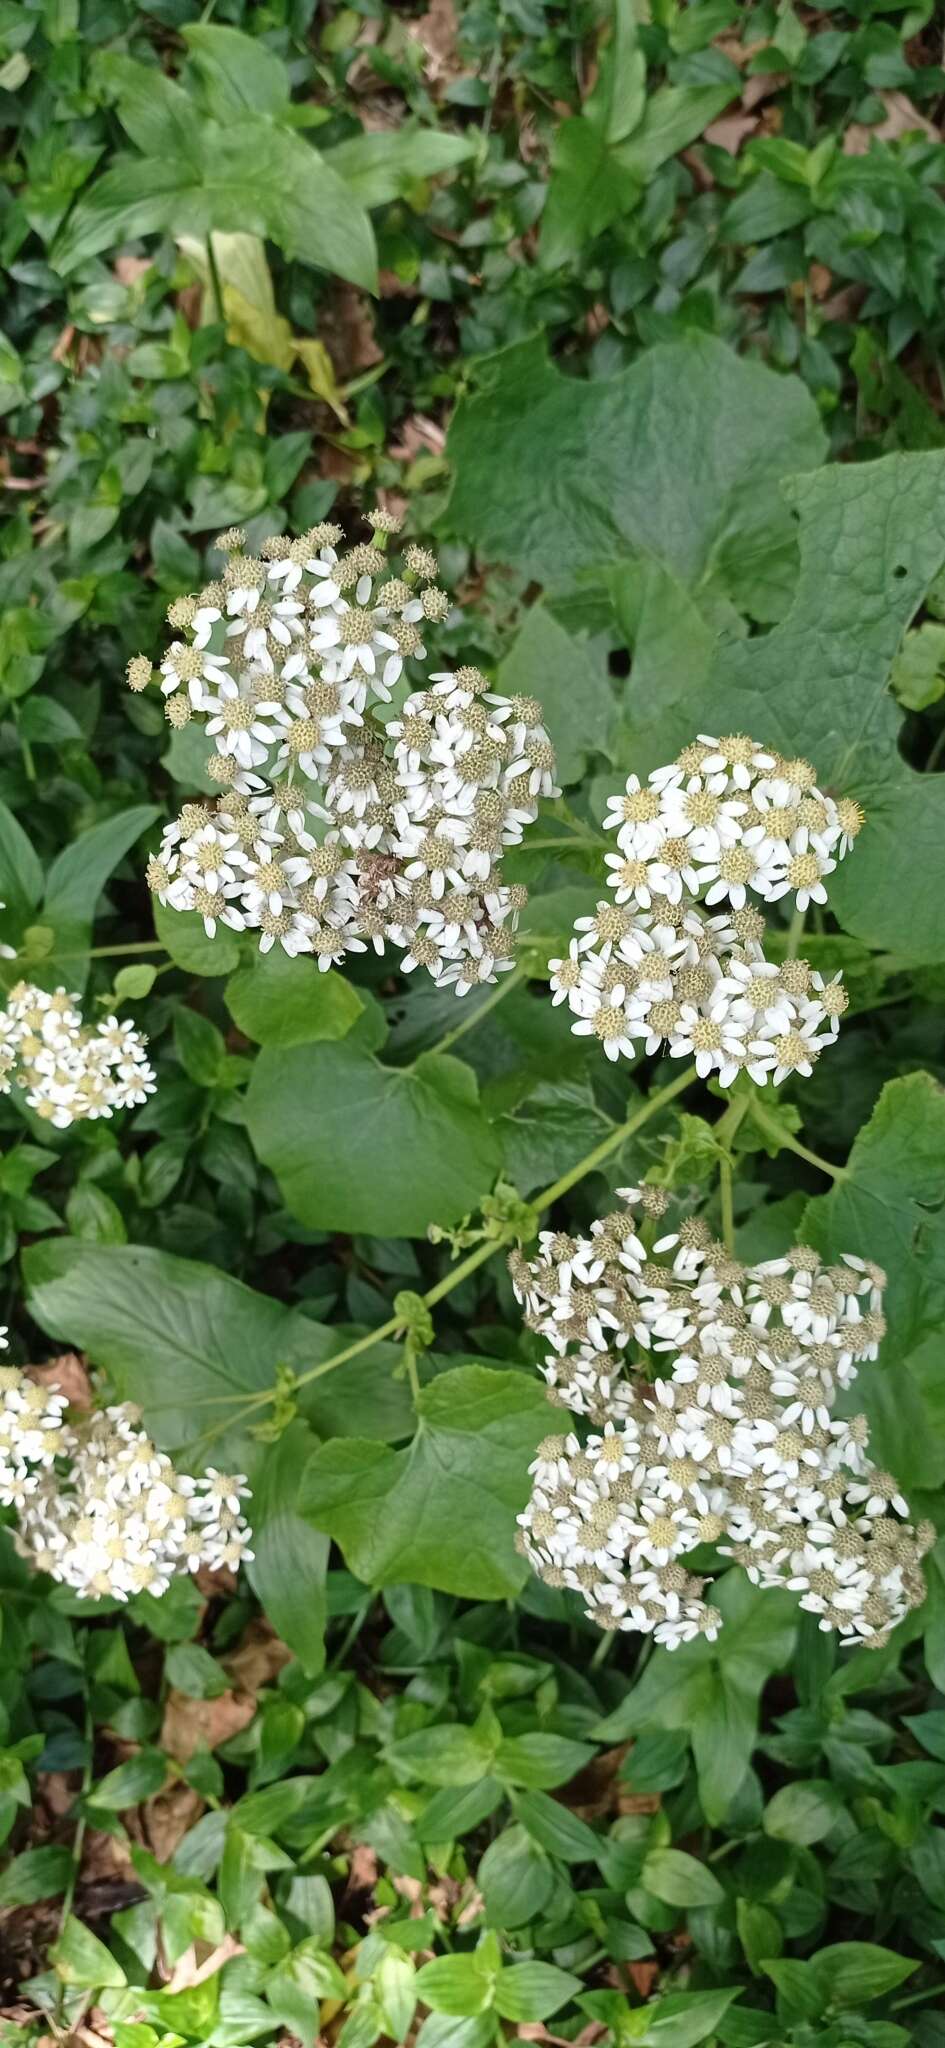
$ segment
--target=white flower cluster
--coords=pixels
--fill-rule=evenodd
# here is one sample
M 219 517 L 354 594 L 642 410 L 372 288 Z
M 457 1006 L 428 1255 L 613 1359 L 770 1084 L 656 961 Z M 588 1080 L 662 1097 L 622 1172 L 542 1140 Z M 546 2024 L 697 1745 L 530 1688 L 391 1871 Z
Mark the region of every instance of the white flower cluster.
M 155 1089 L 155 1077 L 144 1051 L 146 1041 L 130 1024 L 110 1015 L 93 1026 L 84 1025 L 77 998 L 62 988 L 50 993 L 24 981 L 10 991 L 5 1012 L 0 1013 L 0 1092 L 8 1093 L 14 1081 L 25 1091 L 27 1102 L 37 1115 L 63 1130 L 77 1120 L 111 1116 L 113 1111 L 141 1104 Z
M 140 1427 L 134 1409 L 123 1403 L 67 1420 L 65 1396 L 32 1381 L 14 1367 L 0 1367 L 0 1503 L 18 1512 L 17 1544 L 31 1564 L 85 1597 L 109 1597 L 124 1601 L 138 1593 L 164 1594 L 175 1575 L 202 1566 L 236 1568 L 249 1557 L 250 1530 L 240 1510 L 246 1479 L 209 1470 L 198 1478 L 180 1474 Z
M 603 1627 L 639 1631 L 672 1648 L 702 1633 L 713 1639 L 722 1619 L 704 1597 L 706 1580 L 688 1556 L 701 1545 L 715 1545 L 762 1587 L 789 1587 L 821 1624 L 851 1642 L 881 1646 L 897 1621 L 926 1595 L 919 1559 L 936 1539 L 931 1524 L 913 1528 L 896 1480 L 870 1462 L 865 1418 L 835 1418 L 837 1392 L 850 1388 L 862 1359 L 875 1358 L 883 1332 L 881 1271 L 851 1254 L 829 1267 L 806 1245 L 750 1268 L 740 1264 L 697 1218 L 645 1246 L 666 1204 L 664 1190 L 647 1186 L 622 1192 L 643 1218 L 620 1211 L 594 1223 L 586 1239 L 545 1230 L 534 1262 L 514 1253 L 509 1266 L 527 1324 L 551 1344 L 544 1369 L 551 1401 L 583 1418 L 591 1433 L 549 1437 L 538 1449 L 531 1501 L 520 1518 L 522 1550 L 546 1584 L 580 1591 L 589 1617 Z
M 450 601 L 434 581 L 439 565 L 426 549 L 409 543 L 395 565 L 385 546 L 398 521 L 379 511 L 369 516 L 374 539 L 339 553 L 340 527 L 325 523 L 295 541 L 280 536 L 264 543 L 259 559 L 246 556 L 239 531 L 220 536 L 228 561 L 221 581 L 170 606 L 169 621 L 180 632 L 160 667 L 167 717 L 178 728 L 199 717 L 215 747 L 207 771 L 226 788 L 214 811 L 190 803 L 167 831 L 147 876 L 162 905 L 199 912 L 211 937 L 218 924 L 257 932 L 261 952 L 279 943 L 289 955 L 310 953 L 325 970 L 353 952 L 396 946 L 405 972 L 420 965 L 460 995 L 512 965 L 510 940 L 527 892 L 501 881 L 502 856 L 536 817 L 540 796 L 556 795 L 553 754 L 537 700 L 499 695 L 475 667 L 427 674 L 423 687 L 403 692 L 404 664 L 426 665 L 425 627 L 447 617 Z M 131 687 L 143 689 L 152 675 L 147 656 L 128 664 Z
M 821 794 L 808 761 L 784 759 L 745 736 L 702 737 L 643 784 L 632 774 L 623 793 L 613 798 L 604 826 L 616 829 L 618 852 L 605 856 L 614 900 L 598 903 L 596 915 L 578 919 L 568 957 L 550 961 L 553 1001 L 569 1003 L 575 1034 L 597 1037 L 609 1059 L 668 1048 L 670 1056 L 693 1059 L 701 1078 L 715 1072 L 726 1087 L 745 1069 L 758 1083 L 810 1072 L 823 1047 L 835 1039 L 848 999 L 839 977 L 827 980 L 799 958 L 772 965 L 764 953 L 765 917 L 748 899 L 752 895 L 769 904 L 791 893 L 799 910 L 827 901 L 824 881 L 852 843 L 864 820 L 858 803 Z

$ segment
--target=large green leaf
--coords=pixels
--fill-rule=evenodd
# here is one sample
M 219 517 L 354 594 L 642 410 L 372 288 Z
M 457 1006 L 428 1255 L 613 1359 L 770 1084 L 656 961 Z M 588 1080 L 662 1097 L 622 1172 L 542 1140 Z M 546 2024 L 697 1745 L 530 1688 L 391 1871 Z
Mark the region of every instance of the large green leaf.
M 315 1675 L 323 1668 L 326 1613 L 326 1575 L 330 1540 L 298 1512 L 299 1483 L 315 1442 L 308 1427 L 295 1420 L 273 1444 L 267 1446 L 254 1476 L 251 1514 L 254 1558 L 247 1570 L 252 1586 L 277 1634 L 289 1645 L 309 1675 Z
M 801 563 L 794 601 L 786 617 L 765 639 L 721 640 L 711 660 L 704 645 L 684 669 L 668 636 L 655 661 L 650 641 L 646 693 L 631 702 L 629 759 L 641 773 L 668 759 L 697 731 L 752 731 L 784 751 L 810 758 L 822 782 L 862 799 L 868 821 L 852 855 L 830 880 L 831 904 L 847 930 L 908 960 L 945 960 L 945 900 L 938 879 L 945 824 L 945 777 L 919 775 L 904 762 L 898 747 L 901 712 L 889 691 L 889 673 L 906 627 L 945 560 L 945 454 L 892 455 L 876 463 L 832 467 L 791 480 L 784 493 L 798 514 Z
M 352 1332 L 343 1326 L 328 1328 L 210 1266 L 141 1246 L 106 1246 L 57 1237 L 29 1247 L 23 1255 L 23 1273 L 31 1313 L 49 1335 L 81 1347 L 114 1380 L 122 1395 L 139 1403 L 155 1439 L 167 1449 L 185 1446 L 234 1415 L 240 1397 L 273 1385 L 280 1363 L 304 1370 L 324 1363 L 349 1342 Z M 299 1398 L 302 1411 L 317 1432 L 396 1440 L 410 1435 L 414 1420 L 406 1383 L 391 1376 L 401 1354 L 394 1344 L 377 1344 L 339 1371 L 315 1379 Z M 427 1355 L 420 1361 L 421 1375 L 438 1370 L 438 1361 Z
M 945 1092 L 933 1076 L 918 1072 L 887 1083 L 868 1122 L 858 1133 L 842 1176 L 830 1193 L 809 1203 L 803 1220 L 802 1236 L 833 1259 L 848 1251 L 876 1262 L 886 1270 L 888 1284 L 885 1305 L 890 1330 L 885 1353 L 902 1359 L 928 1334 L 940 1330 L 945 1307 Z
M 95 826 L 64 847 L 49 869 L 41 920 L 53 935 L 50 953 L 30 968 L 31 975 L 42 985 L 51 987 L 63 982 L 80 994 L 88 977 L 92 919 L 104 887 L 115 867 L 159 814 L 155 806 L 141 805 L 129 808 Z
M 290 95 L 290 79 L 285 64 L 261 39 L 215 23 L 200 20 L 181 29 L 185 43 L 201 79 L 207 104 L 211 112 L 221 118 L 241 118 L 249 110 L 279 117 L 286 111 Z
M 30 839 L 17 819 L 5 804 L 0 803 L 0 903 L 18 932 L 40 900 L 43 890 L 43 869 Z
M 248 232 L 276 240 L 285 253 L 329 270 L 370 290 L 376 283 L 376 258 L 370 222 L 361 205 L 308 141 L 257 113 L 246 112 L 228 126 L 194 116 L 200 154 L 190 158 L 149 155 L 140 159 L 118 158 L 73 209 L 56 243 L 52 258 L 60 274 L 65 276 L 104 248 L 161 231 L 205 240 L 210 232 Z
M 815 405 L 801 382 L 739 358 L 710 336 L 655 346 L 618 376 L 586 382 L 563 374 L 551 364 L 541 339 L 516 344 L 479 365 L 479 391 L 458 406 L 448 446 L 457 474 L 449 511 L 454 528 L 488 555 L 559 589 L 582 570 L 636 556 L 659 561 L 704 607 L 723 602 L 766 622 L 786 609 L 796 572 L 796 544 L 791 514 L 777 487 L 784 474 L 820 464 L 826 448 Z
M 314 1041 L 343 1039 L 364 1009 L 355 988 L 333 969 L 321 974 L 310 957 L 289 958 L 280 947 L 267 955 L 255 954 L 250 965 L 233 975 L 225 990 L 225 1001 L 236 1025 L 255 1043 L 285 1048 Z
M 515 1515 L 527 1499 L 529 1458 L 549 1424 L 544 1392 L 532 1378 L 516 1371 L 470 1366 L 444 1373 L 419 1395 L 417 1432 L 410 1447 L 397 1451 L 356 1439 L 325 1444 L 313 1455 L 302 1483 L 300 1505 L 313 1522 L 338 1540 L 351 1571 L 370 1585 L 413 1582 L 474 1599 L 501 1598 L 520 1588 L 528 1572 L 513 1547 Z
M 538 698 L 556 754 L 558 780 L 566 784 L 579 780 L 589 755 L 605 751 L 614 715 L 614 694 L 603 657 L 567 631 L 540 602 L 530 608 L 513 643 L 499 667 L 497 685 L 506 694 L 524 693 Z
M 809 1203 L 799 1233 L 831 1259 L 849 1251 L 879 1264 L 888 1275 L 884 1304 L 888 1327 L 878 1360 L 860 1366 L 856 1403 L 865 1410 L 870 1424 L 872 1454 L 908 1487 L 933 1490 L 945 1482 L 945 1378 L 942 1371 L 942 1324 L 945 1313 L 945 1091 L 929 1074 L 916 1073 L 889 1081 L 853 1145 L 843 1176 L 828 1194 Z
M 421 1236 L 431 1222 L 450 1225 L 474 1207 L 493 1182 L 500 1158 L 497 1138 L 482 1114 L 473 1070 L 450 1055 L 422 1054 L 410 1068 L 390 1069 L 349 1040 L 335 1044 L 299 1045 L 286 1050 L 264 1049 L 256 1063 L 247 1096 L 247 1124 L 257 1155 L 276 1175 L 287 1206 L 309 1227 L 382 1235 Z
M 93 827 L 65 846 L 54 861 L 48 873 L 43 911 L 53 924 L 91 921 L 106 881 L 124 855 L 158 815 L 156 806 L 140 805 L 123 811 Z

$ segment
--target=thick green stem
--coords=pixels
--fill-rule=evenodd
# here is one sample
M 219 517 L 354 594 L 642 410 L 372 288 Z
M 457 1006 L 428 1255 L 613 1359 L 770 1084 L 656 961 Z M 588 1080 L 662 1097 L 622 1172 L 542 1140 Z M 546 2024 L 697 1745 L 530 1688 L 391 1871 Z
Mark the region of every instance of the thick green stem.
M 806 912 L 795 907 L 788 933 L 785 957 L 789 960 L 796 959 L 804 928 Z
M 455 1027 L 449 1031 L 433 1046 L 432 1050 L 439 1053 L 449 1050 L 454 1044 L 471 1030 L 489 1013 L 525 978 L 525 967 L 520 964 L 503 976 L 496 986 L 490 990 L 489 995 L 469 1011 Z
M 730 1254 L 735 1252 L 735 1237 L 732 1183 L 732 1161 L 726 1154 L 720 1161 L 720 1202 L 722 1235 L 726 1248 Z
M 538 1195 L 531 1207 L 540 1214 L 614 1153 L 624 1143 L 697 1079 L 695 1067 L 691 1065 L 664 1087 L 651 1094 L 624 1123 L 616 1127 L 574 1167 Z M 378 1344 L 396 1336 L 403 1328 L 403 1317 L 396 1315 L 296 1378 L 293 1387 L 296 1391 L 341 1367 Z M 431 1309 L 502 1248 L 504 1239 L 489 1237 L 466 1256 L 421 1297 L 426 1308 Z M 224 1421 L 215 1431 L 207 1433 L 200 1441 L 206 1446 L 230 1427 L 237 1427 L 246 1416 L 276 1399 L 276 1387 L 262 1390 L 247 1401 L 241 1413 Z

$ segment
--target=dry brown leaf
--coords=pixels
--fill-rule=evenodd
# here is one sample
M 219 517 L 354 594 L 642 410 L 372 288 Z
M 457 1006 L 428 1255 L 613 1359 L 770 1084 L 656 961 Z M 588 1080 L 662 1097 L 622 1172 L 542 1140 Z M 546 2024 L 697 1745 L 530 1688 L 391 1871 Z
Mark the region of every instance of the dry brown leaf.
M 117 1837 L 91 1829 L 85 1835 L 82 1851 L 80 1883 L 84 1888 L 92 1885 L 137 1882 L 128 1843 Z
M 206 1950 L 206 1943 L 192 1944 L 177 1961 L 166 1988 L 171 1993 L 194 1988 L 219 1972 L 227 1961 L 245 1952 L 244 1946 L 230 1934 L 226 1934 L 221 1942 L 204 1954 L 201 1960 L 199 1953 L 201 1949 Z
M 126 287 L 132 285 L 152 268 L 152 259 L 125 254 L 117 257 L 112 267 L 117 281 Z
M 193 1699 L 172 1689 L 167 1697 L 160 1739 L 161 1747 L 179 1762 L 185 1763 L 201 1748 L 215 1749 L 248 1726 L 256 1712 L 256 1694 L 242 1690 L 229 1690 L 216 1698 L 204 1700 Z
M 86 1411 L 91 1405 L 91 1388 L 88 1372 L 83 1360 L 74 1352 L 64 1353 L 42 1365 L 32 1365 L 26 1368 L 27 1376 L 38 1384 L 57 1389 L 67 1398 L 71 1406 Z
M 398 441 L 391 445 L 388 452 L 395 461 L 411 462 L 423 454 L 441 455 L 446 445 L 445 431 L 437 422 L 422 414 L 414 414 L 405 419 L 401 424 Z
M 78 1795 L 79 1783 L 77 1774 L 58 1772 L 39 1772 L 36 1778 L 37 1797 L 50 1815 L 54 1818 L 61 1818 L 69 1814 Z
M 254 1694 L 273 1681 L 286 1664 L 292 1660 L 292 1653 L 266 1620 L 260 1617 L 249 1624 L 238 1648 L 220 1659 L 237 1687 Z
M 914 104 L 904 93 L 894 90 L 880 90 L 879 95 L 886 111 L 885 117 L 879 124 L 868 126 L 855 122 L 846 130 L 843 140 L 843 154 L 858 156 L 867 154 L 873 140 L 893 141 L 910 132 L 919 131 L 936 144 L 942 140 L 941 132 Z
M 407 37 L 421 46 L 426 57 L 425 72 L 426 83 L 435 85 L 459 75 L 464 68 L 457 49 L 458 23 L 454 0 L 432 0 L 429 9 L 420 19 L 406 23 Z
M 169 1862 L 176 1848 L 204 1812 L 204 1800 L 192 1787 L 178 1782 L 146 1801 L 142 1809 L 142 1825 L 146 1843 L 160 1863 Z
M 376 339 L 373 310 L 367 296 L 348 283 L 338 283 L 319 312 L 319 337 L 326 347 L 338 377 L 344 381 L 375 365 L 384 358 Z
M 356 1843 L 351 1852 L 345 1891 L 346 1896 L 359 1891 L 372 1891 L 377 1880 L 379 1867 L 376 1851 L 365 1843 Z
M 775 73 L 758 73 L 747 79 L 741 93 L 741 102 L 744 109 L 750 111 L 777 92 L 788 82 L 788 74 Z
M 743 142 L 758 131 L 759 121 L 750 111 L 725 116 L 713 122 L 704 130 L 702 140 L 721 149 L 733 156 L 737 155 Z
M 846 322 L 855 320 L 867 290 L 866 284 L 854 283 L 843 288 L 821 303 L 821 311 L 825 320 Z

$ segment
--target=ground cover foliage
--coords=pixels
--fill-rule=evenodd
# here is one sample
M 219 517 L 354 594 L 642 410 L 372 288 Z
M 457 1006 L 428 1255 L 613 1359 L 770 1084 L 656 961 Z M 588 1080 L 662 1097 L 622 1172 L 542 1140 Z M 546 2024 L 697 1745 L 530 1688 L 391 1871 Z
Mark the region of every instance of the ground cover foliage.
M 20 0 L 0 8 L 3 311 L 0 341 L 0 980 L 77 991 L 90 1024 L 116 1011 L 145 1035 L 158 1086 L 140 1107 L 57 1130 L 16 1087 L 0 1097 L 0 1258 L 11 1361 L 69 1395 L 129 1401 L 178 1468 L 249 1474 L 252 1562 L 176 1577 L 165 1595 L 91 1603 L 28 1567 L 2 1530 L 0 2041 L 142 2048 L 392 2042 L 471 2048 L 514 2039 L 733 2048 L 940 2048 L 945 1920 L 945 1499 L 942 761 L 945 754 L 945 482 L 941 374 L 945 207 L 941 23 L 932 7 L 774 5 L 438 0 L 431 5 Z M 218 530 L 243 526 L 248 546 L 337 517 L 356 541 L 379 500 L 437 546 L 451 609 L 429 632 L 438 670 L 477 665 L 506 696 L 537 697 L 563 786 L 504 864 L 528 890 L 511 974 L 462 998 L 367 951 L 330 970 L 151 902 L 144 865 L 183 801 L 212 799 L 203 735 L 124 685 L 129 657 L 161 652 L 168 604 L 223 572 Z M 840 1647 L 790 1591 L 764 1589 L 706 1546 L 722 1628 L 673 1648 L 591 1624 L 576 1593 L 538 1581 L 514 1541 L 537 1444 L 557 1429 L 505 1257 L 542 1224 L 579 1235 L 641 1181 L 668 1190 L 668 1228 L 695 1214 L 753 1263 L 802 1244 L 884 1268 L 886 1335 L 848 1399 L 929 1539 L 925 1595 L 879 1649 Z M 610 1062 L 549 997 L 548 967 L 602 896 L 608 798 L 704 733 L 747 732 L 864 809 L 867 823 L 803 924 L 772 905 L 769 952 L 845 980 L 850 1010 L 809 1078 L 727 1092 L 660 1055 Z

